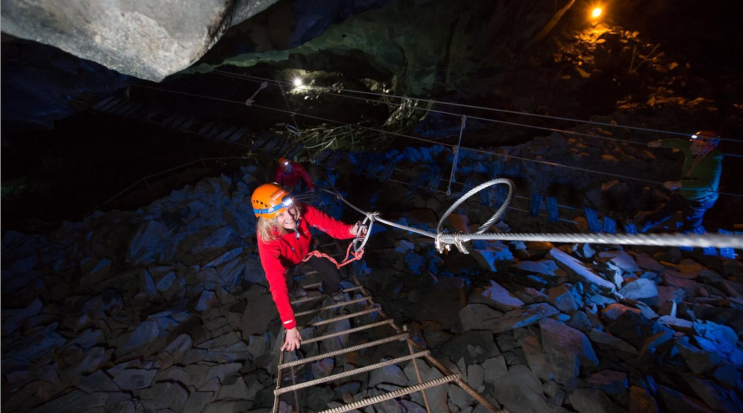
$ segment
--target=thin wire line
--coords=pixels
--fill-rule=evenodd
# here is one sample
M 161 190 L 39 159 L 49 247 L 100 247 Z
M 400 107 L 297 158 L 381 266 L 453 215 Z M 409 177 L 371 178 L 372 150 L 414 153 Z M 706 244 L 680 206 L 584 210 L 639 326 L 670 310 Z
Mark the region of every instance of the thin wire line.
M 524 124 L 523 123 L 499 120 L 468 115 L 469 118 L 487 122 L 527 128 L 539 130 L 572 135 L 580 137 L 591 138 L 616 142 L 621 142 L 646 147 L 648 143 L 595 135 L 587 133 L 555 128 Z M 334 96 L 374 103 L 379 103 L 399 107 L 404 105 L 391 102 L 384 102 L 377 100 L 338 94 L 325 91 L 318 88 L 314 90 L 319 93 Z M 458 117 L 462 116 L 461 114 L 434 109 L 429 109 L 421 107 L 412 107 L 413 110 L 421 110 L 429 112 Z M 261 80 L 247 79 L 240 75 L 228 74 L 227 72 L 217 71 L 217 75 L 234 78 L 257 83 Z M 743 154 L 732 154 L 724 153 L 723 157 L 743 158 Z M 388 96 L 384 95 L 375 94 L 379 96 Z M 688 137 L 690 135 L 683 135 Z
M 689 137 L 691 133 L 675 132 L 649 128 L 607 123 L 606 122 L 590 121 L 558 116 L 534 114 L 535 113 L 522 112 L 456 103 L 419 98 L 414 98 L 396 95 L 362 91 L 341 88 L 336 90 L 344 91 L 344 92 L 378 96 L 383 97 L 392 97 L 402 99 L 409 99 L 445 105 L 503 113 L 525 116 L 567 121 L 616 128 L 624 128 L 634 130 L 666 134 Z M 242 77 L 280 82 L 287 84 L 291 84 L 291 82 L 264 78 L 255 76 L 228 72 L 219 70 L 214 70 L 215 73 L 222 73 L 232 75 L 238 77 Z M 743 143 L 743 140 L 720 137 L 720 140 Z M 461 114 L 456 115 L 461 117 Z
M 535 163 L 585 172 L 631 180 L 659 185 L 663 185 L 663 182 L 598 171 L 546 161 L 519 157 L 480 149 L 476 149 L 464 147 L 459 148 L 463 150 L 487 154 Z M 177 94 L 215 100 L 230 103 L 244 105 L 244 102 L 218 98 L 190 93 L 157 88 L 141 85 L 132 85 L 142 88 L 162 91 Z M 448 144 L 426 139 L 398 133 L 356 125 L 352 125 L 359 128 L 396 136 L 422 141 L 452 148 L 454 145 Z M 347 123 L 330 119 L 294 112 L 295 115 L 339 124 L 351 125 Z M 288 114 L 291 114 L 291 112 L 275 108 L 253 104 L 250 106 Z M 716 193 L 728 196 L 743 198 L 743 195 L 717 191 Z

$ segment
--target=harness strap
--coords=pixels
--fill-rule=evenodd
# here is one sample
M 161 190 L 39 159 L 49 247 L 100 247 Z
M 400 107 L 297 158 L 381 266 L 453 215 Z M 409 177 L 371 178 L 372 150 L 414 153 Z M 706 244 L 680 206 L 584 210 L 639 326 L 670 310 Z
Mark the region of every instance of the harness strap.
M 301 262 L 306 262 L 312 257 L 322 258 L 326 258 L 332 262 L 338 269 L 362 258 L 364 252 L 363 248 L 357 252 L 350 251 L 353 246 L 353 243 L 350 243 L 345 256 L 344 260 L 340 264 L 332 257 L 317 250 L 310 251 L 306 257 Z M 353 255 L 353 259 L 349 259 L 349 255 Z
M 690 168 L 684 176 L 683 179 L 688 179 L 690 175 L 695 168 L 699 163 L 707 154 L 708 153 L 704 153 L 702 154 L 697 156 L 694 160 L 691 167 Z

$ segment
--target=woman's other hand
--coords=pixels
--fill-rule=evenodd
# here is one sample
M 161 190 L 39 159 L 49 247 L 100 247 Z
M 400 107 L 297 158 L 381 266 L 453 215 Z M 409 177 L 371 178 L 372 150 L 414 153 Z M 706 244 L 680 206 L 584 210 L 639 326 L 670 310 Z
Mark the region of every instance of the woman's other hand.
M 281 351 L 293 351 L 299 349 L 301 346 L 302 338 L 300 333 L 296 327 L 289 330 L 287 330 L 286 334 L 285 341 L 281 348 Z
M 355 236 L 362 236 L 366 235 L 367 229 L 365 226 L 361 225 L 362 224 L 358 222 L 351 228 L 350 233 Z M 358 232 L 361 231 L 360 233 Z

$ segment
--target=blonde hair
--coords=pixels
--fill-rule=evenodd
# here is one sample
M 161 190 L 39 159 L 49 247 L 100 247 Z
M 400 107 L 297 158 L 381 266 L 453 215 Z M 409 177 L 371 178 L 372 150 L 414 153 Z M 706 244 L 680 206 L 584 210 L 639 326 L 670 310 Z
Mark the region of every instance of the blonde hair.
M 279 238 L 288 233 L 288 231 L 282 227 L 279 226 L 276 217 L 268 219 L 262 217 L 258 217 L 257 222 L 257 235 L 260 240 L 267 243 L 271 242 Z M 299 204 L 295 204 L 293 207 L 297 209 L 300 214 L 303 210 Z M 278 228 L 278 232 L 274 234 L 273 228 Z

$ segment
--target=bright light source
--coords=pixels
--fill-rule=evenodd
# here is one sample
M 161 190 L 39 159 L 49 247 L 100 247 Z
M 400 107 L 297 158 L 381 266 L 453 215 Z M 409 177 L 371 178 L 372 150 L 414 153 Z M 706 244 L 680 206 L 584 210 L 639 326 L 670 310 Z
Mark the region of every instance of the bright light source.
M 303 83 L 301 78 L 297 77 L 295 79 L 294 77 L 293 83 L 295 87 L 299 87 L 303 86 Z
M 603 11 L 601 7 L 596 7 L 592 9 L 591 16 L 592 18 L 596 19 L 600 17 Z

